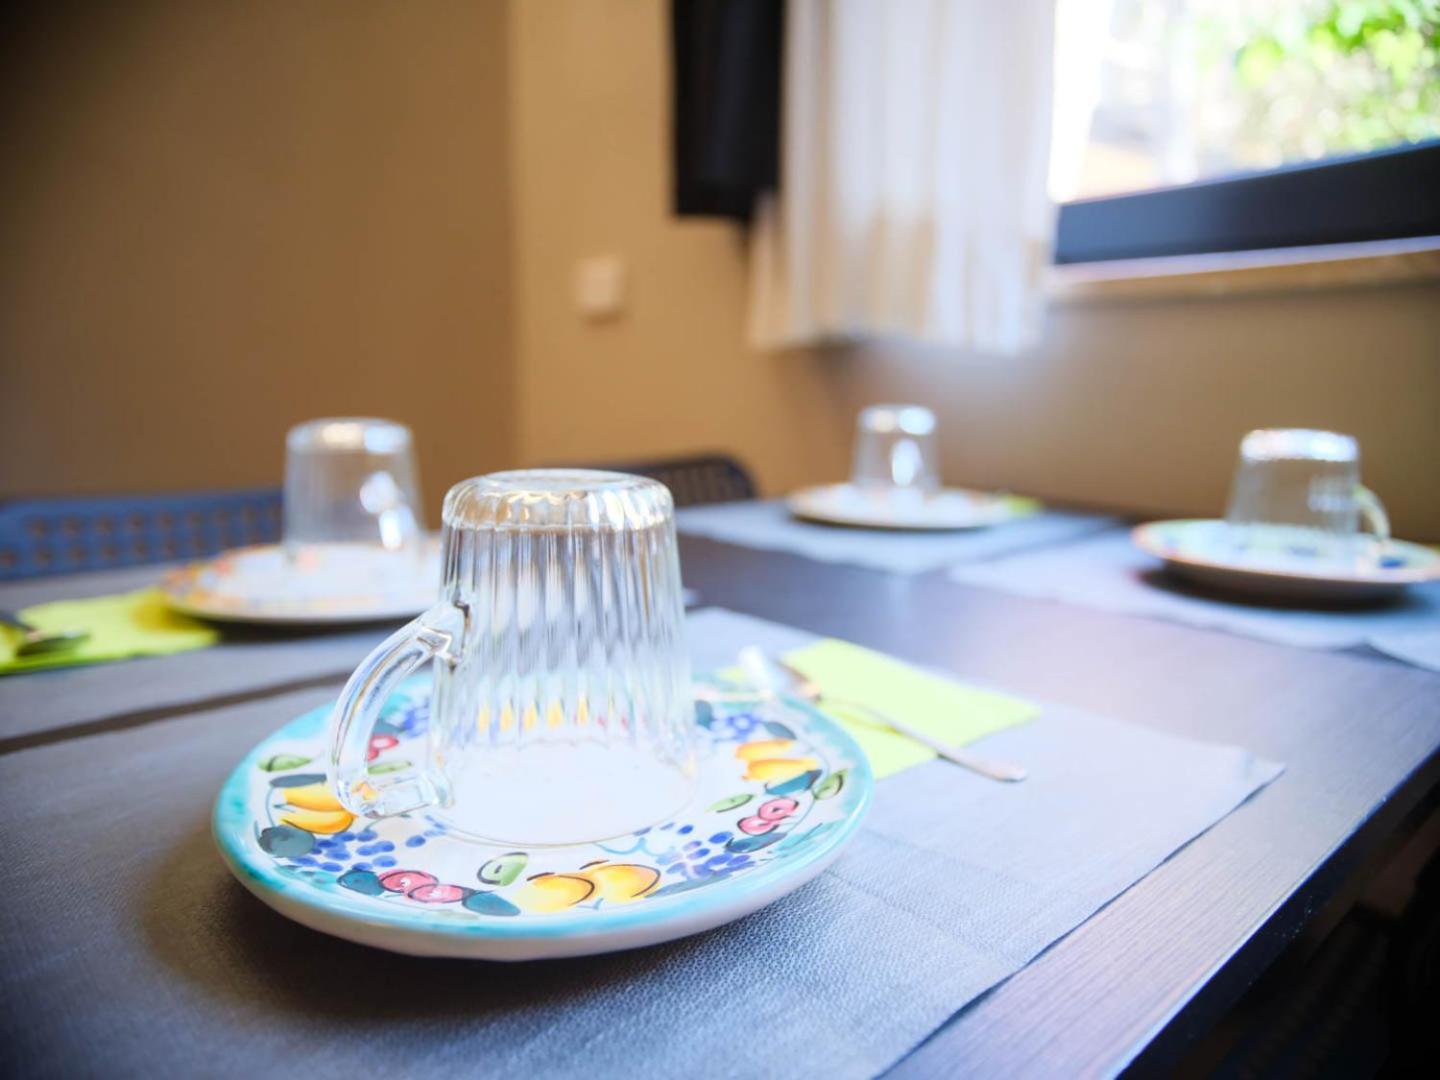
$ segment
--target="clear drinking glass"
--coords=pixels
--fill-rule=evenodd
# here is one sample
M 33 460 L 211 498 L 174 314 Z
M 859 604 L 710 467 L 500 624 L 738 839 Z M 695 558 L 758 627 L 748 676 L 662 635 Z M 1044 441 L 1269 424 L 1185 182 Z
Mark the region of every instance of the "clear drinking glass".
M 404 424 L 377 418 L 329 418 L 312 420 L 292 428 L 287 435 L 283 526 L 285 546 L 292 555 L 309 544 L 365 544 L 396 551 L 419 546 L 423 538 L 423 524 L 411 432 Z
M 1249 432 L 1241 442 L 1239 461 L 1225 518 L 1242 544 L 1255 535 L 1254 526 L 1284 526 L 1325 545 L 1328 551 L 1353 551 L 1362 518 L 1373 537 L 1370 548 L 1389 540 L 1389 520 L 1379 499 L 1360 483 L 1359 445 L 1352 436 L 1323 431 L 1299 429 L 1265 429 Z
M 672 500 L 668 488 L 647 478 L 588 470 L 532 470 L 499 473 L 465 481 L 448 492 L 443 511 L 444 582 L 440 602 L 381 644 L 351 676 L 332 715 L 330 777 L 339 801 L 357 815 L 386 816 L 429 807 L 456 832 L 473 838 L 521 844 L 573 843 L 619 835 L 663 821 L 688 800 L 697 774 L 696 745 Z M 366 753 L 378 709 L 404 677 L 434 659 L 434 690 L 425 756 L 409 771 L 372 776 L 367 772 Z
M 890 494 L 901 490 L 926 495 L 940 490 L 936 416 L 924 406 L 882 404 L 866 407 L 858 414 L 851 483 L 867 493 Z

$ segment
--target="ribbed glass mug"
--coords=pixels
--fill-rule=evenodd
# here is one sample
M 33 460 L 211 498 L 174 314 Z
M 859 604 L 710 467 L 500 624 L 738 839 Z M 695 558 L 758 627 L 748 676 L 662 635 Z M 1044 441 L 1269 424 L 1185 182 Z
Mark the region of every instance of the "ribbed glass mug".
M 588 470 L 531 470 L 499 473 L 465 481 L 449 491 L 443 509 L 443 584 L 440 602 L 378 646 L 349 679 L 331 719 L 330 779 L 339 801 L 355 814 L 386 816 L 429 808 L 454 831 L 475 839 L 531 844 L 575 843 L 619 835 L 663 821 L 689 799 L 696 775 L 696 744 L 672 499 L 665 486 L 642 477 Z M 371 775 L 366 758 L 375 719 L 391 691 L 420 664 L 434 660 L 434 690 L 424 758 L 404 771 Z
M 313 545 L 367 545 L 379 550 L 419 549 L 425 536 L 411 431 L 404 424 L 382 418 L 338 417 L 312 420 L 293 427 L 287 434 L 283 524 L 286 550 L 294 557 Z

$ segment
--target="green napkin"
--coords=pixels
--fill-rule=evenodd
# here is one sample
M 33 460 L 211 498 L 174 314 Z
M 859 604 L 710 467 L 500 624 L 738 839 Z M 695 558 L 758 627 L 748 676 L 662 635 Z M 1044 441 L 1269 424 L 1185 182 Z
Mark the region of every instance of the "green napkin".
M 1027 721 L 1038 715 L 1041 709 L 1022 699 L 978 689 L 924 672 L 880 653 L 837 639 L 827 639 L 786 654 L 784 660 L 816 683 L 826 697 L 848 700 L 886 712 L 949 744 L 959 746 L 996 731 Z M 842 724 L 866 752 L 877 780 L 936 758 L 935 752 L 887 727 L 867 710 L 825 701 L 824 711 Z
M 218 630 L 169 608 L 162 592 L 154 588 L 127 593 L 36 605 L 19 612 L 21 619 L 43 630 L 86 629 L 92 634 L 87 641 L 70 650 L 17 658 L 13 652 L 22 634 L 7 626 L 0 626 L 0 675 L 35 670 L 115 660 L 138 656 L 169 654 L 208 646 L 219 639 Z
M 1044 509 L 1044 505 L 1040 500 L 1030 497 L 1005 494 L 999 497 L 1014 517 L 1030 516 L 1039 513 Z

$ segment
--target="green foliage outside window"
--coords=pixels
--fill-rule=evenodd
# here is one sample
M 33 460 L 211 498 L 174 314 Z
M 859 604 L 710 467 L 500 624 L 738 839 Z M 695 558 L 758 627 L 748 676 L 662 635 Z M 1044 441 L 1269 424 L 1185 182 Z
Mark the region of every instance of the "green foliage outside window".
M 1237 135 L 1261 156 L 1292 160 L 1358 152 L 1440 137 L 1440 0 L 1320 0 L 1248 28 L 1238 48 L 1224 49 L 1235 40 L 1233 23 L 1228 34 L 1207 33 L 1210 60 L 1230 63 L 1243 91 Z

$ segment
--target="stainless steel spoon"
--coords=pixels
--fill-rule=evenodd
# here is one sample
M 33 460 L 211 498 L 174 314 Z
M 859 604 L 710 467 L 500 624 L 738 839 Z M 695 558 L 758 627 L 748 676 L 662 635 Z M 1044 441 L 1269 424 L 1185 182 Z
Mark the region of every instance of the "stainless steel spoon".
M 0 609 L 0 622 L 11 626 L 21 631 L 23 635 L 15 647 L 14 656 L 19 657 L 70 650 L 80 645 L 91 636 L 89 631 L 76 629 L 71 630 L 49 631 L 42 630 L 26 622 L 17 615 Z
M 946 760 L 994 780 L 1005 782 L 1023 781 L 1027 775 L 1026 770 L 1018 766 L 990 761 L 943 742 L 887 713 L 857 701 L 835 698 L 824 694 L 820 687 L 799 671 L 779 659 L 767 655 L 757 647 L 749 646 L 740 651 L 741 667 L 758 689 L 775 693 L 787 692 L 818 706 L 825 702 L 865 710 L 888 727 L 919 742 Z

